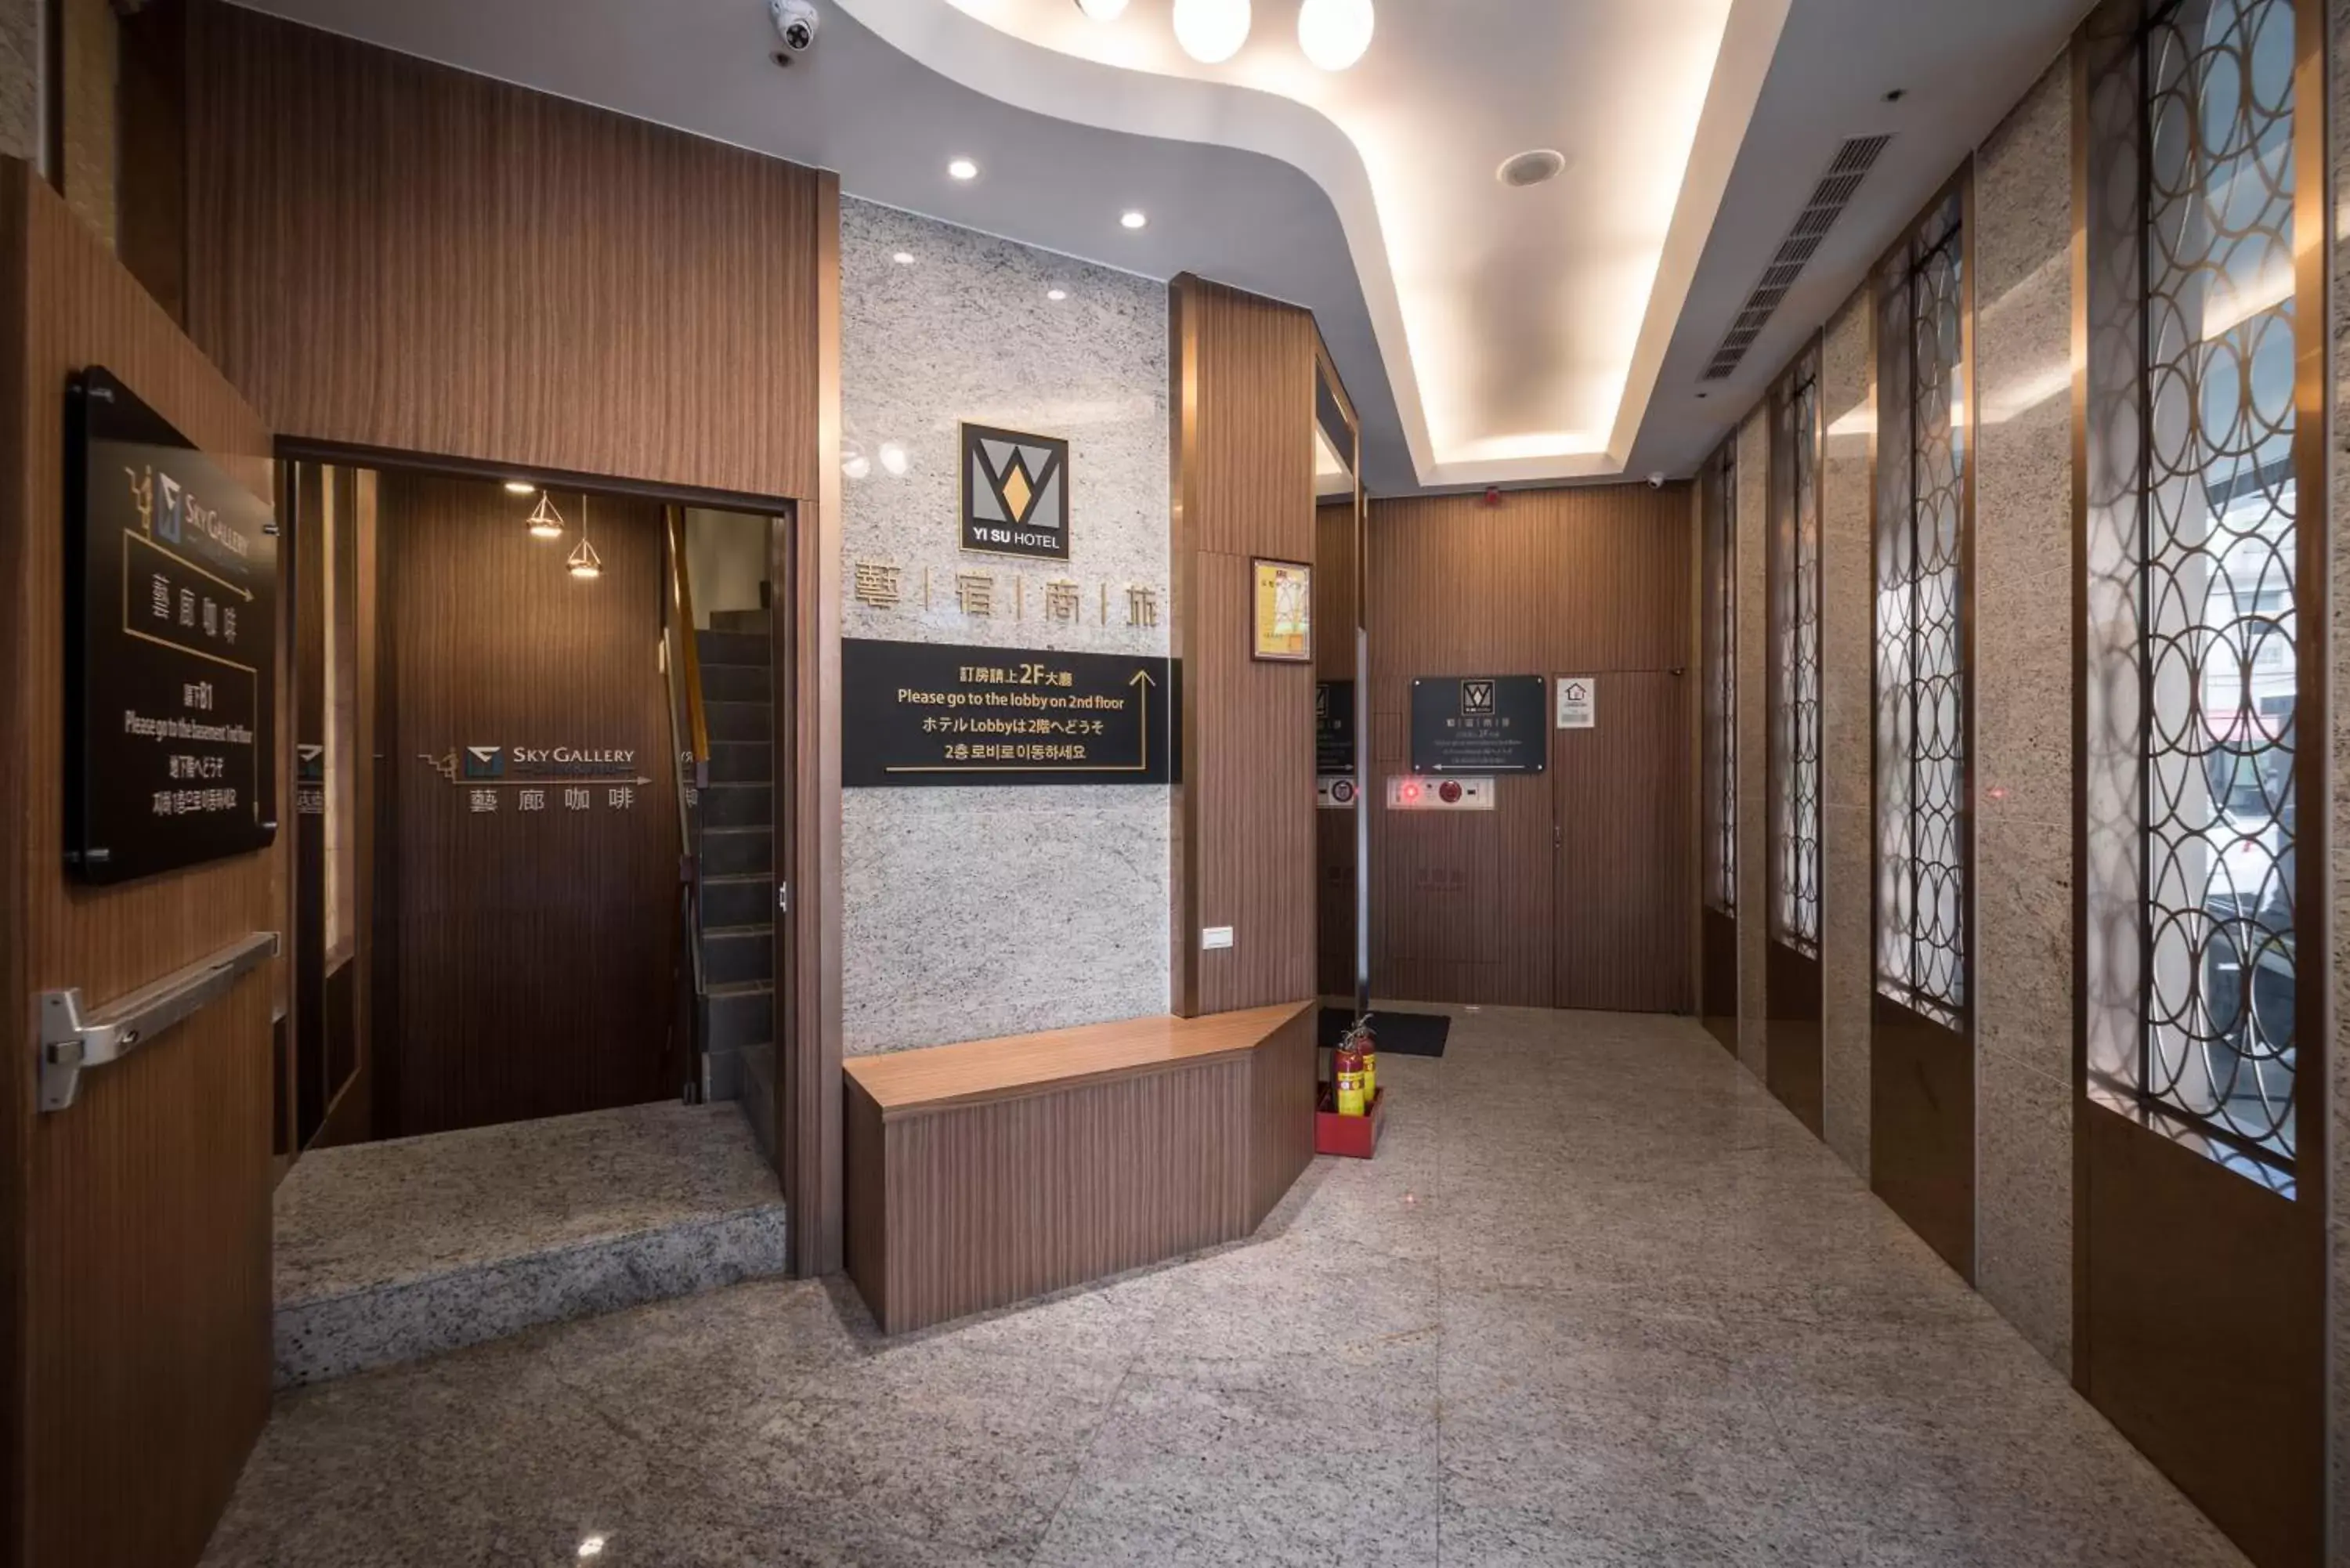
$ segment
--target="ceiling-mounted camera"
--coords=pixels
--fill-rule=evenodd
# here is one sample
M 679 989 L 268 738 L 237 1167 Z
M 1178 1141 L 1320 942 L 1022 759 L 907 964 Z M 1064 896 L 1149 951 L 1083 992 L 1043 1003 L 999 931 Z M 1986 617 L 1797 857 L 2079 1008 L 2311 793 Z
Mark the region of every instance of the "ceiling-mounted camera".
M 819 27 L 820 15 L 813 0 L 768 0 L 771 19 L 786 53 L 777 55 L 779 62 L 788 61 L 788 57 L 804 53 L 813 47 Z

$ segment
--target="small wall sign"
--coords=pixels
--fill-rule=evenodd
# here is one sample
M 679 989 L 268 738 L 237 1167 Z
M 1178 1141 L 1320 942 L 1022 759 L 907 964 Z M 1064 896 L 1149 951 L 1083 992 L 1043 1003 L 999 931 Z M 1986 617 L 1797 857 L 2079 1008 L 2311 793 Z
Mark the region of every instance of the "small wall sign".
M 1068 441 L 966 422 L 962 425 L 962 547 L 968 551 L 1065 560 L 1070 556 Z
M 1555 727 L 1561 730 L 1596 729 L 1596 678 L 1587 676 L 1562 676 L 1557 678 L 1555 688 Z
M 1541 774 L 1546 767 L 1545 680 L 1539 675 L 1418 677 L 1411 684 L 1410 764 L 1413 774 Z
M 1351 775 L 1356 768 L 1355 683 L 1351 680 L 1317 681 L 1315 691 L 1316 775 Z
M 842 639 L 842 783 L 846 787 L 1169 783 L 1178 740 L 1171 661 L 1162 657 L 846 639 Z
M 1260 558 L 1253 560 L 1253 658 L 1263 660 L 1308 663 L 1313 659 L 1311 566 L 1306 564 Z

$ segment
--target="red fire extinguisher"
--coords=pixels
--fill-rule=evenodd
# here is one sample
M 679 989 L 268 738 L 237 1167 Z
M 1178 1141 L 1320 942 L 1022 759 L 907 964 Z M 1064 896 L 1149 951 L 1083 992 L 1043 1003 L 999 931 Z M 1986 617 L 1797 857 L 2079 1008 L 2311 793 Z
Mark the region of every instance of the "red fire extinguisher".
M 1378 1090 L 1378 1055 L 1375 1033 L 1367 1015 L 1355 1023 L 1352 1032 L 1357 1052 L 1361 1058 L 1363 1066 L 1363 1096 L 1367 1114 L 1376 1101 Z
M 1336 1110 L 1340 1116 L 1358 1117 L 1367 1114 L 1368 1103 L 1364 1085 L 1364 1061 L 1357 1044 L 1355 1033 L 1350 1031 L 1340 1042 L 1335 1052 L 1333 1066 L 1336 1087 Z

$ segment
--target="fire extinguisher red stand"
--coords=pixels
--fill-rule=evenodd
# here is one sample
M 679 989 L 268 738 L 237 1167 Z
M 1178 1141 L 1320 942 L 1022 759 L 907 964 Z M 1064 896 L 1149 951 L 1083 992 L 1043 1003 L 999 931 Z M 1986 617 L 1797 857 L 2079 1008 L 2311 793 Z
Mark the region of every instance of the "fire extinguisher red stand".
M 1316 1114 L 1315 1153 L 1358 1158 L 1373 1158 L 1384 1113 L 1385 1086 L 1376 1087 L 1368 1113 L 1358 1116 L 1343 1116 L 1336 1112 L 1333 1087 L 1321 1085 Z

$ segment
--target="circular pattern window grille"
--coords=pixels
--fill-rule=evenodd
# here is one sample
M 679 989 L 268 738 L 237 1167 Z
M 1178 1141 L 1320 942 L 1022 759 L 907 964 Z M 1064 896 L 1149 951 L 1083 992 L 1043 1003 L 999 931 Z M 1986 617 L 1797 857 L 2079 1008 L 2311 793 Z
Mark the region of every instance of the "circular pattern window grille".
M 1815 368 L 1801 375 L 1779 403 L 1773 433 L 1777 443 L 1772 572 L 1773 827 L 1774 933 L 1799 951 L 1817 956 L 1820 935 L 1821 844 L 1821 589 L 1817 471 L 1819 394 Z

